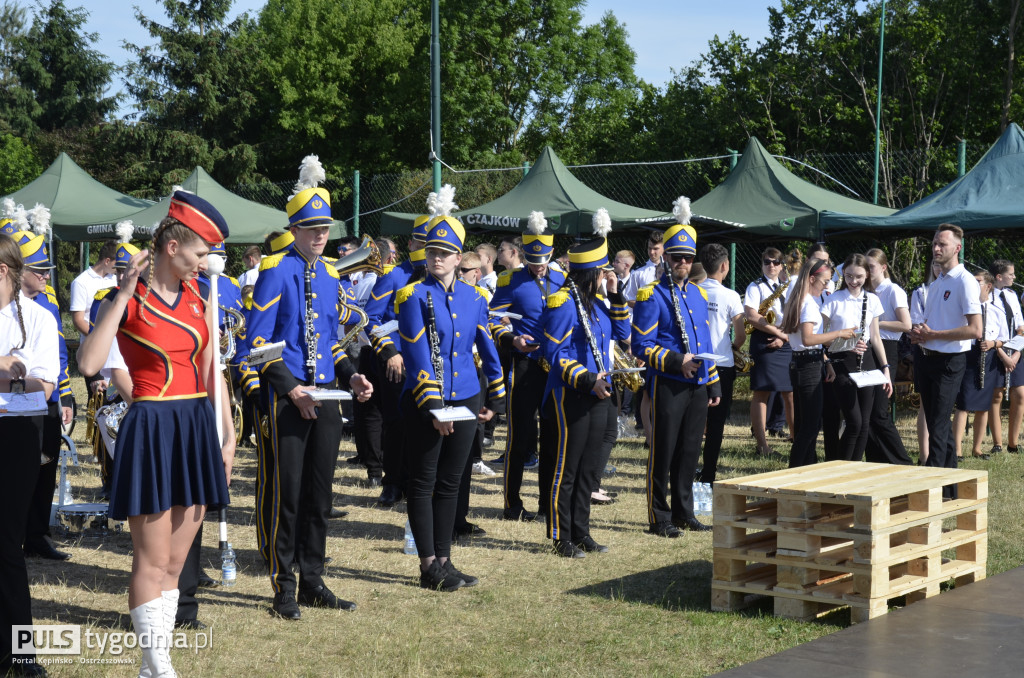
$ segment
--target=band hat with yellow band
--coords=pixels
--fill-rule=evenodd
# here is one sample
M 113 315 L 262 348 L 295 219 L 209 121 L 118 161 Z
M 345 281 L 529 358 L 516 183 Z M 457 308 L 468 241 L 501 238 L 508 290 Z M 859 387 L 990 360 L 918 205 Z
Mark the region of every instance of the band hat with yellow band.
M 286 231 L 272 239 L 269 244 L 271 251 L 271 255 L 280 253 L 292 247 L 294 243 L 294 236 L 290 231 Z
M 465 229 L 459 220 L 450 214 L 457 209 L 454 199 L 455 189 L 451 185 L 445 184 L 437 194 L 431 193 L 428 197 L 428 211 L 436 215 L 430 219 L 427 229 L 425 247 L 441 249 L 450 252 L 461 253 L 465 237 Z
M 51 269 L 55 267 L 48 255 L 46 244 L 49 235 L 50 221 L 50 210 L 43 205 L 38 204 L 31 210 L 22 210 L 16 221 L 24 228 L 29 226 L 33 231 L 24 233 L 28 238 L 23 237 L 19 239 L 19 246 L 25 266 L 34 269 Z
M 177 220 L 194 232 L 209 245 L 222 242 L 229 236 L 228 224 L 218 210 L 209 202 L 195 194 L 184 190 L 176 190 L 173 194 L 168 212 L 168 216 Z
M 286 209 L 290 227 L 307 228 L 329 226 L 335 223 L 331 212 L 330 197 L 328 190 L 318 187 L 326 178 L 325 170 L 316 155 L 308 155 L 302 160 L 299 170 L 299 178 L 294 187 L 294 192 L 287 202 Z
M 548 224 L 542 211 L 531 211 L 527 227 L 528 232 L 522 236 L 522 250 L 527 263 L 535 265 L 543 265 L 548 263 L 553 255 L 554 247 L 554 234 L 544 234 Z
M 420 215 L 414 220 L 412 232 L 410 236 L 412 240 L 420 242 L 426 242 L 427 238 L 427 231 L 429 227 L 432 216 L 430 215 Z
M 697 235 L 695 229 L 690 225 L 691 213 L 689 197 L 681 196 L 673 204 L 673 213 L 678 223 L 667 230 L 663 236 L 664 254 L 696 254 Z
M 19 209 L 24 213 L 24 207 L 15 203 L 13 199 L 9 198 L 4 198 L 2 208 L 2 214 L 0 214 L 0 232 L 13 237 L 20 229 L 16 221 L 15 215 Z
M 226 257 L 226 251 L 225 244 L 222 240 L 222 242 L 211 245 L 210 249 L 209 254 L 213 254 L 223 256 L 221 257 Z
M 131 258 L 141 250 L 129 243 L 134 233 L 134 224 L 130 219 L 116 223 L 115 230 L 118 240 L 118 246 L 116 250 L 115 261 L 115 268 L 118 269 L 126 268 Z
M 570 271 L 598 268 L 609 268 L 607 237 L 611 230 L 611 217 L 605 208 L 600 208 L 593 216 L 592 221 L 594 234 L 598 237 L 587 242 L 575 245 L 568 250 Z

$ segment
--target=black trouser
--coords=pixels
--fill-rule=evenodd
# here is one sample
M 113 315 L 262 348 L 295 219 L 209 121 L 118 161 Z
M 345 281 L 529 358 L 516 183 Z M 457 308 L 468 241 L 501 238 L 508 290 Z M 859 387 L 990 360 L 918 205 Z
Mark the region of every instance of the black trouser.
M 600 488 L 603 473 L 608 464 L 612 450 L 617 440 L 618 432 L 618 421 L 614 390 L 607 400 L 609 401 L 609 412 L 606 418 L 605 429 L 601 441 L 599 453 L 591 466 L 591 476 L 588 480 L 588 484 L 596 491 Z
M 550 504 L 551 490 L 555 469 L 557 445 L 557 421 L 550 416 L 545 407 L 540 418 L 540 439 L 538 455 L 538 513 L 548 517 L 548 527 L 550 530 Z
M 724 427 L 731 414 L 731 406 L 733 395 L 736 370 L 734 366 L 719 366 L 717 370 L 719 375 L 722 394 L 720 402 L 717 406 L 709 408 L 707 415 L 706 431 L 703 449 L 703 463 L 698 481 L 713 484 L 716 480 L 717 466 L 724 434 Z
M 862 460 L 868 437 L 869 419 L 874 400 L 874 387 L 858 388 L 855 382 L 849 377 L 850 373 L 858 370 L 858 357 L 851 351 L 832 356 L 832 362 L 836 375 L 834 385 L 834 392 L 846 423 L 845 429 L 840 439 L 836 457 L 831 459 L 826 456 L 827 460 L 835 460 L 858 461 Z M 869 344 L 868 350 L 863 357 L 863 370 L 875 369 L 874 357 Z
M 408 430 L 405 452 L 410 464 L 408 487 L 407 510 L 419 557 L 423 558 L 433 556 L 444 558 L 450 557 L 460 483 L 466 469 L 473 437 L 477 430 L 475 421 L 454 421 L 454 432 L 443 437 L 434 427 L 432 415 L 417 410 L 410 390 L 403 395 L 402 404 L 405 425 Z M 452 406 L 464 406 L 477 413 L 480 408 L 480 393 L 471 398 L 447 403 Z
M 30 590 L 23 547 L 31 497 L 35 489 L 40 466 L 43 416 L 29 417 L 14 416 L 0 418 L 0 440 L 4 441 L 4 464 L 0 484 L 0 539 L 0 607 L 0 671 L 11 665 L 12 647 L 11 625 L 32 625 Z M 22 660 L 32 657 L 33 653 L 19 656 Z
M 890 398 L 885 395 L 883 386 L 874 386 L 874 400 L 869 419 L 867 444 L 865 450 L 865 459 L 869 462 L 900 464 L 908 465 L 912 463 L 901 438 L 891 417 Z M 883 340 L 886 356 L 886 361 L 890 366 L 890 383 L 894 384 L 893 376 L 896 369 L 898 354 L 898 340 Z
M 372 383 L 374 390 L 372 396 L 365 402 L 354 401 L 354 436 L 357 455 L 366 465 L 368 478 L 381 478 L 383 474 L 383 443 L 384 419 L 380 401 L 384 396 L 382 378 L 386 379 L 379 368 L 380 364 L 376 354 L 370 346 L 362 346 L 359 352 L 358 370 Z
M 589 519 L 592 493 L 598 487 L 592 480 L 599 477 L 603 467 L 601 450 L 606 433 L 608 418 L 616 418 L 612 398 L 600 399 L 590 394 L 583 394 L 564 386 L 555 388 L 548 396 L 544 413 L 554 423 L 555 449 L 554 472 L 549 496 L 550 502 L 548 510 L 549 537 L 554 540 L 571 540 L 574 544 L 590 535 Z
M 247 405 L 256 424 L 257 438 L 257 470 L 255 499 L 256 521 L 258 549 L 265 565 L 269 568 L 270 562 L 270 532 L 274 522 L 273 488 L 272 483 L 275 471 L 273 446 L 269 438 L 263 435 L 262 419 L 267 410 L 266 403 L 261 394 L 261 398 L 249 398 Z M 261 389 L 260 394 L 266 393 Z
M 509 378 L 508 401 L 508 429 L 504 465 L 505 509 L 523 508 L 523 502 L 520 496 L 523 474 L 523 466 L 538 449 L 538 430 L 537 415 L 541 405 L 548 375 L 540 366 L 538 362 L 522 354 L 514 354 L 512 360 L 512 366 Z
M 920 396 L 929 435 L 929 453 L 926 466 L 949 468 L 957 468 L 957 458 L 951 420 L 954 404 L 966 367 L 966 353 L 944 353 L 932 352 L 926 355 L 921 349 L 915 353 L 915 387 Z M 954 484 L 943 488 L 944 497 L 955 497 L 957 492 Z
M 326 545 L 327 524 L 332 503 L 332 484 L 338 453 L 342 422 L 337 403 L 329 402 L 317 407 L 317 420 L 305 420 L 287 396 L 277 394 L 265 379 L 261 385 L 268 395 L 269 410 L 274 413 L 270 421 L 270 436 L 273 448 L 274 472 L 271 479 L 273 521 L 270 527 L 270 578 L 275 593 L 295 591 L 295 578 L 291 571 L 293 561 L 299 565 L 301 588 L 310 589 L 322 586 Z
M 823 357 L 820 351 L 814 355 L 803 355 L 799 352 L 795 352 L 790 367 L 790 373 L 794 396 L 795 422 L 794 441 L 791 448 L 789 464 L 790 468 L 817 463 L 817 437 L 822 424 L 822 416 L 824 399 L 823 370 Z
M 466 519 L 469 511 L 469 499 L 473 464 L 481 459 L 482 449 L 482 440 L 484 433 L 484 423 L 477 421 L 476 431 L 471 441 L 470 451 L 462 477 L 460 481 L 456 511 L 454 523 L 456 527 L 464 527 L 467 523 Z M 486 378 L 479 367 L 477 370 L 480 387 L 481 399 L 487 388 Z
M 59 402 L 49 402 L 47 415 L 42 418 L 42 453 L 51 459 L 48 463 L 41 465 L 30 503 L 26 527 L 25 544 L 31 546 L 41 546 L 49 532 L 49 524 L 58 469 L 62 436 L 61 419 L 61 407 Z
M 835 381 L 823 383 L 823 397 L 824 405 L 822 420 L 824 455 L 826 460 L 835 460 L 840 458 L 840 441 L 839 432 L 842 421 L 842 411 L 839 404 Z
M 766 407 L 766 431 L 774 431 L 779 432 L 783 431 L 786 425 L 786 421 L 784 404 L 780 392 L 771 391 Z
M 178 587 L 179 593 L 178 606 L 175 619 L 176 623 L 188 622 L 197 620 L 198 606 L 196 595 L 198 589 L 201 567 L 200 558 L 203 530 L 202 521 L 183 564 L 178 580 Z
M 653 438 L 647 464 L 648 521 L 652 525 L 673 520 L 680 521 L 694 518 L 693 508 L 692 485 L 701 449 L 701 443 L 708 412 L 708 395 L 706 386 L 682 382 L 655 374 L 652 389 L 652 418 Z M 671 505 L 668 497 L 671 490 Z

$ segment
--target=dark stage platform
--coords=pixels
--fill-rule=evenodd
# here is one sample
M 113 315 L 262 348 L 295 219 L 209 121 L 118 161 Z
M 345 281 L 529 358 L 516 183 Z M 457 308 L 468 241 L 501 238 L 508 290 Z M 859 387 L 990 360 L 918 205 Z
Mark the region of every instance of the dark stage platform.
M 1024 566 L 981 581 L 957 588 L 786 651 L 716 675 L 731 678 L 904 678 L 920 676 L 930 678 L 1018 678 L 1024 674 Z

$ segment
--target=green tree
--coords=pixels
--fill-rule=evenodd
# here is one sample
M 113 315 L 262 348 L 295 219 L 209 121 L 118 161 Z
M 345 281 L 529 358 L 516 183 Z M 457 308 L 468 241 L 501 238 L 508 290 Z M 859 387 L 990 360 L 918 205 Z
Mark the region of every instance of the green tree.
M 114 64 L 89 46 L 97 40 L 96 34 L 82 32 L 88 13 L 82 8 L 69 9 L 62 0 L 52 0 L 48 6 L 40 4 L 34 13 L 33 23 L 28 31 L 5 38 L 3 71 L 9 79 L 9 86 L 0 91 L 0 116 L 12 130 L 24 137 L 39 130 L 50 131 L 60 128 L 97 124 L 117 108 L 117 96 L 105 96 L 114 72 Z
M 20 189 L 32 181 L 42 172 L 43 168 L 31 147 L 21 139 L 10 134 L 1 134 L 0 139 L 0 195 L 5 195 Z

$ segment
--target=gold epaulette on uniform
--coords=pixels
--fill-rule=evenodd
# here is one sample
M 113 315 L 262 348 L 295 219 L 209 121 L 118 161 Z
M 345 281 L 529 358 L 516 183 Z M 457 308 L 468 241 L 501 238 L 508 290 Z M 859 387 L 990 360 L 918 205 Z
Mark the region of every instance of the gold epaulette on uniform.
M 280 253 L 264 257 L 260 262 L 259 271 L 262 272 L 276 267 L 282 259 L 285 253 Z
M 382 269 L 382 274 L 387 274 L 391 272 L 391 270 L 395 268 L 395 264 L 385 264 Z
M 496 286 L 499 287 L 507 286 L 510 282 L 512 276 L 514 272 L 513 270 L 506 270 L 499 274 L 497 279 Z
M 648 300 L 652 295 L 657 282 L 652 282 L 639 289 L 636 297 L 636 301 L 640 302 Z
M 45 287 L 45 293 L 50 296 L 56 296 L 56 293 L 54 288 L 49 284 L 48 283 Z
M 569 299 L 569 294 L 565 289 L 561 289 L 551 294 L 547 298 L 547 308 L 557 308 L 564 304 Z
M 336 267 L 331 262 L 324 259 L 327 272 L 331 277 L 336 279 L 340 279 L 340 275 Z
M 111 288 L 107 287 L 109 288 L 104 288 L 96 292 L 94 296 L 94 300 L 99 301 L 103 300 L 110 291 Z
M 410 297 L 414 294 L 415 289 L 419 282 L 415 282 L 405 286 L 397 291 L 395 297 L 395 307 L 396 309 Z

